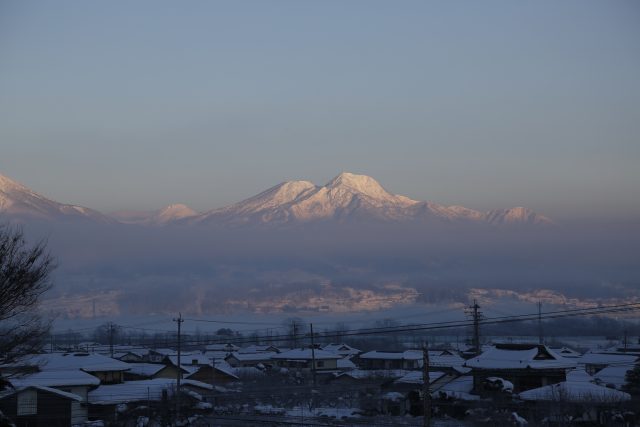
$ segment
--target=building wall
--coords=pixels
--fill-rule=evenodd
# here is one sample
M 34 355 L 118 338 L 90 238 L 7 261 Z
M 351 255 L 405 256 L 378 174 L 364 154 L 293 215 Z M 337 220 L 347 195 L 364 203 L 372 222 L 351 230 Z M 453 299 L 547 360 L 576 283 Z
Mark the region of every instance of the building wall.
M 0 400 L 0 410 L 15 423 L 16 427 L 67 427 L 71 426 L 71 400 L 49 393 L 37 390 L 37 397 L 36 414 L 17 416 L 18 398 L 18 393 L 12 395 L 4 399 Z M 27 393 L 36 390 L 26 390 Z
M 88 407 L 87 403 L 88 391 L 88 386 L 75 386 L 71 387 L 57 387 L 58 389 L 75 394 L 83 399 L 83 402 L 71 401 L 71 414 L 72 424 L 79 424 L 83 423 L 88 420 Z

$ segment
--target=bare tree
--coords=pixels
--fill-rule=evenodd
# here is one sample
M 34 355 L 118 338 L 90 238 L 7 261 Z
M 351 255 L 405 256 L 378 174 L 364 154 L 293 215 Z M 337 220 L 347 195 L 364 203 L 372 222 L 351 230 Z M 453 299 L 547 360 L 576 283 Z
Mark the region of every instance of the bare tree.
M 42 319 L 37 309 L 40 298 L 51 287 L 50 274 L 54 267 L 54 263 L 46 248 L 46 244 L 42 242 L 32 245 L 28 244 L 21 229 L 0 225 L 0 364 L 10 364 L 19 361 L 26 355 L 35 353 L 41 350 L 49 333 L 50 324 Z

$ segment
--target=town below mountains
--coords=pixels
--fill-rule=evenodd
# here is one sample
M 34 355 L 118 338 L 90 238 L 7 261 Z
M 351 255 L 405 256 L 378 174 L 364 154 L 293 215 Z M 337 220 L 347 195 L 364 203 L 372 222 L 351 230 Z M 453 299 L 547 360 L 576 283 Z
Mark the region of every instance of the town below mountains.
M 344 172 L 337 176 L 324 186 L 318 186 L 308 181 L 288 181 L 274 186 L 259 194 L 229 206 L 200 213 L 183 204 L 173 204 L 153 212 L 125 211 L 105 214 L 86 207 L 54 201 L 5 176 L 0 175 L 0 215 L 18 221 L 85 221 L 108 224 L 135 224 L 149 226 L 186 226 L 197 225 L 230 226 L 279 226 L 322 222 L 327 223 L 373 222 L 380 223 L 453 223 L 503 225 L 549 226 L 555 224 L 551 219 L 523 206 L 482 212 L 461 206 L 446 206 L 428 201 L 417 201 L 401 195 L 390 194 L 372 177 Z

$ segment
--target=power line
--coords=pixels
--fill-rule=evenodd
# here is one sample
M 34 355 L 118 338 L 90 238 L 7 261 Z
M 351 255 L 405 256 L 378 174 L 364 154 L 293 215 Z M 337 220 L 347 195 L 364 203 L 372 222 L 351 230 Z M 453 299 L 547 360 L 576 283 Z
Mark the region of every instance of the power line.
M 552 319 L 633 311 L 640 309 L 640 302 L 587 308 L 567 309 L 538 313 L 530 313 L 512 316 L 486 317 L 479 320 L 478 325 L 486 325 Z M 328 332 L 318 333 L 317 337 L 323 339 L 371 335 L 380 335 L 407 332 L 416 332 L 432 330 L 443 330 L 470 327 L 476 324 L 467 320 L 456 320 L 452 321 L 433 322 L 386 327 L 366 328 L 336 332 Z M 182 344 L 189 345 L 230 344 L 245 344 L 252 343 L 258 340 L 264 342 L 281 342 L 289 340 L 298 340 L 306 338 L 307 334 L 297 334 L 287 334 L 274 335 L 270 336 L 221 338 L 204 340 L 191 340 L 183 341 Z M 137 347 L 129 347 L 130 350 L 137 349 L 148 349 L 147 345 Z M 174 345 L 176 341 L 166 340 L 165 345 Z

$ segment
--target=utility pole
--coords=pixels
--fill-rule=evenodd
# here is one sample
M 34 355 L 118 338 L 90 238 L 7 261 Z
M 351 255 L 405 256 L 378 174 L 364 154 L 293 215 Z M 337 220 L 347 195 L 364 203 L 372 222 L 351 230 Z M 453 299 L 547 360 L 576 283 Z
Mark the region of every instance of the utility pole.
M 152 414 L 150 402 L 150 387 L 147 387 L 147 400 L 148 418 L 149 419 L 148 423 L 151 423 L 152 418 Z
M 473 344 L 475 355 L 479 356 L 481 352 L 480 339 L 480 322 L 482 314 L 479 310 L 480 306 L 478 305 L 476 300 L 474 298 L 473 305 L 468 307 L 467 315 L 471 316 L 473 321 Z
M 537 305 L 538 309 L 538 326 L 539 344 L 544 344 L 543 330 L 542 325 L 542 302 L 538 301 Z
M 184 320 L 179 312 L 179 317 L 172 320 L 176 322 L 178 326 L 177 347 L 177 374 L 176 397 L 176 421 L 179 421 L 180 417 L 180 387 L 182 374 L 181 367 L 181 325 L 184 321 Z
M 111 322 L 109 322 L 108 327 L 108 338 L 110 350 L 110 357 L 113 358 L 114 354 L 114 347 L 113 349 L 114 343 L 114 324 Z
M 215 369 L 216 361 L 215 357 L 212 357 L 212 368 L 211 373 L 212 371 L 211 378 L 211 382 L 212 386 L 214 385 L 215 381 Z
M 429 376 L 430 364 L 428 350 L 428 343 L 425 342 L 423 345 L 423 413 L 424 411 L 423 420 L 423 427 L 429 427 L 431 424 L 431 406 L 430 383 Z
M 293 339 L 293 347 L 296 348 L 297 348 L 297 324 L 296 320 L 292 320 Z
M 313 383 L 314 389 L 316 386 L 316 365 L 315 352 L 314 333 L 313 329 L 313 325 L 311 322 L 310 326 L 311 342 L 312 364 L 312 369 Z

